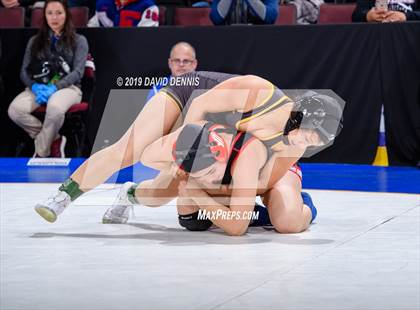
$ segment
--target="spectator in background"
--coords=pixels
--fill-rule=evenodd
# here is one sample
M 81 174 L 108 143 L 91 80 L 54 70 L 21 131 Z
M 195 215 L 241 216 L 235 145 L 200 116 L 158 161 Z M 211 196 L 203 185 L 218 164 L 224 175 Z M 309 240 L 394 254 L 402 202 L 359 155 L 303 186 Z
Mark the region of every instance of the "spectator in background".
M 89 27 L 138 27 L 143 26 L 148 27 L 155 26 L 159 26 L 159 9 L 153 0 L 97 0 L 96 5 L 96 13 L 90 20 L 88 24 Z
M 211 8 L 210 18 L 215 25 L 238 24 L 274 24 L 278 16 L 279 4 L 278 0 L 213 0 Z
M 6 8 L 14 8 L 21 7 L 28 8 L 32 8 L 36 2 L 36 0 L 0 0 L 0 7 L 4 6 Z M 24 24 L 27 26 L 31 25 L 30 24 L 30 12 L 32 11 L 27 9 L 25 12 L 25 19 Z M 44 3 L 42 2 L 38 2 L 42 4 Z
M 29 7 L 30 9 L 39 8 L 43 8 L 45 3 L 43 0 L 0 0 L 0 7 L 3 6 L 7 8 L 20 7 L 18 6 L 25 7 Z M 67 0 L 67 4 L 69 8 L 76 7 L 88 7 L 89 11 L 89 18 L 93 16 L 95 12 L 96 4 L 96 0 Z M 26 10 L 25 25 L 30 26 L 31 10 Z
M 176 77 L 186 73 L 192 72 L 196 70 L 198 63 L 196 57 L 196 52 L 193 46 L 187 42 L 177 42 L 172 48 L 170 52 L 170 56 L 168 60 L 168 65 L 171 72 L 170 78 L 171 76 Z M 148 93 L 147 101 L 157 93 L 160 89 L 167 85 L 161 84 L 154 85 L 152 90 Z
M 401 22 L 409 20 L 420 20 L 420 0 L 388 0 L 388 9 L 386 10 L 380 9 L 375 7 L 376 0 L 358 0 L 356 8 L 352 15 L 352 22 Z
M 295 5 L 296 9 L 296 24 L 313 24 L 317 23 L 319 15 L 320 7 L 324 2 L 323 0 L 288 0 L 283 3 Z
M 1 4 L 2 3 L 4 7 L 9 8 L 17 7 L 21 6 L 22 7 L 26 7 L 30 5 L 32 5 L 37 1 L 33 0 L 1 0 Z
M 45 3 L 41 0 L 1 0 L 2 5 L 7 8 L 16 7 L 20 6 L 25 7 L 35 4 L 36 2 L 40 2 L 39 3 L 38 7 L 43 7 L 43 3 Z M 96 1 L 94 0 L 68 0 L 68 7 L 79 7 L 83 6 L 88 7 L 90 11 L 94 12 L 95 11 L 95 7 Z
M 16 97 L 10 105 L 8 111 L 9 116 L 15 123 L 21 127 L 34 139 L 35 149 L 35 154 L 40 157 L 64 157 L 63 151 L 66 138 L 59 135 L 59 131 L 64 122 L 66 112 L 71 106 L 80 102 L 82 97 L 80 86 L 85 67 L 88 51 L 88 44 L 85 37 L 76 33 L 71 21 L 71 17 L 65 0 L 47 0 L 43 12 L 43 23 L 37 34 L 30 39 L 27 45 L 21 70 L 21 79 L 27 88 Z M 46 105 L 46 115 L 43 123 L 30 114 L 41 105 Z

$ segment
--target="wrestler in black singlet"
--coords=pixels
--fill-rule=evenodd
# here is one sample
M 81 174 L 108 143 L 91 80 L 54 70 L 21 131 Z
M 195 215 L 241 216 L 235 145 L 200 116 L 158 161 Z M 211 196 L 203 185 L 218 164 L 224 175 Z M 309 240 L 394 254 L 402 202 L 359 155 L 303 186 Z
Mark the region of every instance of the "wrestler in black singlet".
M 196 71 L 182 75 L 182 79 L 185 79 L 185 85 L 172 85 L 162 88 L 160 92 L 166 94 L 175 101 L 182 112 L 183 116 L 185 116 L 193 100 L 194 99 L 224 81 L 239 75 L 216 72 Z M 280 89 L 272 85 L 272 90 L 268 97 L 261 102 L 257 104 L 253 110 L 242 113 L 237 111 L 207 114 L 207 119 L 213 122 L 229 126 L 238 129 L 240 125 L 283 106 L 288 103 L 292 102 L 290 98 L 285 95 Z M 261 140 L 269 149 L 280 142 L 284 141 L 283 131 Z

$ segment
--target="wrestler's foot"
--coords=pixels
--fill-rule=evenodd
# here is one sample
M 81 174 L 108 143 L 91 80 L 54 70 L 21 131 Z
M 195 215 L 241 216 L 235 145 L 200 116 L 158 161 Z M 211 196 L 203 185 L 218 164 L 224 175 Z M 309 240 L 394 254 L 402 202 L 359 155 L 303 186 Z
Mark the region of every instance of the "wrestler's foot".
M 301 194 L 304 205 L 308 206 L 310 208 L 312 217 L 310 223 L 312 223 L 315 219 L 317 215 L 317 210 L 315 206 L 309 193 L 305 192 L 301 192 Z
M 132 182 L 126 182 L 121 188 L 116 200 L 111 207 L 107 210 L 103 216 L 102 221 L 105 224 L 124 224 L 128 221 L 129 217 L 130 210 L 135 204 L 129 200 L 128 193 L 129 189 L 130 190 L 137 185 Z
M 62 213 L 65 208 L 71 203 L 71 197 L 66 192 L 58 190 L 55 194 L 51 196 L 44 202 L 35 206 L 35 211 L 42 217 L 47 221 L 52 223 L 56 221 L 58 215 Z
M 271 222 L 269 217 L 268 210 L 264 206 L 257 203 L 255 203 L 254 212 L 258 214 L 258 218 L 252 221 L 251 222 L 249 226 L 252 227 L 268 227 L 272 228 L 273 226 Z

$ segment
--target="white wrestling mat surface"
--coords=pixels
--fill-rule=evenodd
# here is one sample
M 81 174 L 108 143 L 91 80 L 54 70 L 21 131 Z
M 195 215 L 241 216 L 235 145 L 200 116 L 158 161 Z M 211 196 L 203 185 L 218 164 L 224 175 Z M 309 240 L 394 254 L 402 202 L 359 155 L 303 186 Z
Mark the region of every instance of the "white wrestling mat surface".
M 418 310 L 420 306 L 420 195 L 331 191 L 309 191 L 318 209 L 318 217 L 309 230 L 301 234 L 285 235 L 258 228 L 249 229 L 247 235 L 240 237 L 229 237 L 217 230 L 206 232 L 189 232 L 178 226 L 176 211 L 173 205 L 155 209 L 141 207 L 135 208 L 135 216 L 128 225 L 106 225 L 100 223 L 102 215 L 117 194 L 117 189 L 107 191 L 104 187 L 86 194 L 66 210 L 55 224 L 46 223 L 33 209 L 33 205 L 45 198 L 57 188 L 57 184 L 10 184 L 0 184 L 1 245 L 0 294 L 0 309 L 56 310 L 65 309 L 271 309 L 321 310 L 338 309 Z

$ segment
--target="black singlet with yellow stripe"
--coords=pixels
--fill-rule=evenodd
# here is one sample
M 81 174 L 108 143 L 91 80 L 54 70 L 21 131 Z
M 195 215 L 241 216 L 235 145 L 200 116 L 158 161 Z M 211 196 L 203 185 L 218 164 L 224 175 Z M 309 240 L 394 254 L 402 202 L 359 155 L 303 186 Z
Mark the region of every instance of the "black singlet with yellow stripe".
M 195 71 L 175 78 L 174 82 L 164 87 L 159 92 L 165 94 L 174 100 L 184 115 L 185 115 L 192 101 L 192 100 L 211 89 L 222 82 L 238 75 L 236 75 L 217 72 L 201 71 Z
M 239 75 L 228 74 L 218 72 L 198 71 L 185 74 L 180 77 L 179 83 L 173 85 L 169 85 L 161 89 L 160 92 L 168 96 L 174 100 L 184 115 L 185 116 L 193 100 L 197 97 L 211 89 L 222 82 Z M 244 112 L 235 111 L 218 113 L 211 113 L 207 114 L 206 119 L 213 122 L 229 126 L 238 129 L 240 125 L 252 120 L 277 109 L 293 101 L 271 83 L 272 88 L 268 96 L 258 103 L 254 109 L 250 111 Z M 283 131 L 260 140 L 270 149 L 280 143 L 284 142 Z

